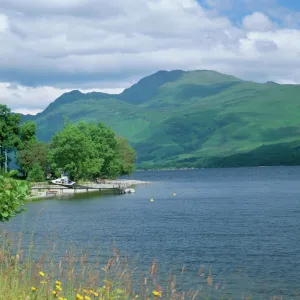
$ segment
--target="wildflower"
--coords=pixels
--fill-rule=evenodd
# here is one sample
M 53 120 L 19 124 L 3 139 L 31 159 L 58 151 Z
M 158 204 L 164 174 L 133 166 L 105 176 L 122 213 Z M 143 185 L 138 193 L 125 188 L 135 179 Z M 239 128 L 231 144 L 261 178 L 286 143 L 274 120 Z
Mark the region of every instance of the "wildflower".
M 83 299 L 87 300 L 91 300 L 92 299 L 88 296 L 84 296 L 86 297 Z
M 60 285 L 63 284 L 59 281 L 56 281 L 55 283 L 56 285 Z
M 161 297 L 162 295 L 162 293 L 158 291 L 153 291 L 152 294 L 156 297 Z
M 43 284 L 47 284 L 47 281 L 44 280 L 39 283 Z
M 82 296 L 79 294 L 76 295 L 76 300 L 83 300 L 84 299 L 83 296 Z
M 96 298 L 97 297 L 100 295 L 96 292 L 93 292 L 93 294 Z
M 35 292 L 36 291 L 39 289 L 36 287 L 31 287 L 31 290 Z
M 39 274 L 42 278 L 43 277 L 45 276 L 44 272 L 40 271 Z
M 56 285 L 56 289 L 59 291 L 62 291 L 63 290 L 60 285 Z
M 54 291 L 53 289 L 52 293 L 54 297 L 57 297 L 57 291 Z

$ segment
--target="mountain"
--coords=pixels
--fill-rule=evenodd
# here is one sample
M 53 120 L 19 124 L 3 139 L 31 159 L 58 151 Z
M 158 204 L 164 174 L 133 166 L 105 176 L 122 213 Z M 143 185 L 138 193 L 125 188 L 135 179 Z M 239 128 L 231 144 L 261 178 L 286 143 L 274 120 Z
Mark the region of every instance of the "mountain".
M 300 164 L 300 85 L 281 85 L 273 82 L 259 83 L 241 80 L 235 77 L 208 70 L 188 71 L 174 70 L 176 71 L 161 71 L 144 78 L 120 94 L 108 94 L 95 92 L 84 94 L 78 91 L 63 94 L 40 113 L 35 116 L 24 116 L 25 121 L 31 119 L 38 124 L 38 138 L 49 142 L 52 135 L 63 127 L 64 117 L 74 121 L 103 122 L 113 128 L 117 134 L 127 137 L 138 154 L 138 163 L 145 167 L 196 167 Z

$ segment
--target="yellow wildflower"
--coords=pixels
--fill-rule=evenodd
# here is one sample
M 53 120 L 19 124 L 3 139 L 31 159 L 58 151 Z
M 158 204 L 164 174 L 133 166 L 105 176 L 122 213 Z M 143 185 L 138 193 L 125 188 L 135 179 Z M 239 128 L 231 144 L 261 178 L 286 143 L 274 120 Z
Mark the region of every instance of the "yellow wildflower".
M 55 283 L 56 285 L 60 285 L 63 284 L 59 281 L 56 281 Z
M 41 270 L 39 273 L 40 276 L 44 277 L 45 275 Z
M 77 294 L 76 297 L 77 300 L 83 300 L 84 299 L 83 296 L 82 296 L 79 294 Z
M 93 292 L 94 296 L 97 297 L 100 295 L 96 292 Z
M 55 298 L 57 295 L 57 291 L 54 291 L 53 289 L 52 293 Z
M 87 300 L 91 300 L 92 299 L 88 296 L 84 296 L 86 297 L 83 299 Z
M 32 292 L 33 291 L 37 291 L 39 289 L 36 287 L 31 287 Z
M 39 283 L 43 284 L 47 284 L 47 281 L 44 280 Z
M 152 294 L 156 297 L 161 297 L 162 295 L 162 293 L 158 291 L 153 291 Z
M 56 285 L 56 289 L 59 291 L 62 291 L 63 290 L 60 285 Z

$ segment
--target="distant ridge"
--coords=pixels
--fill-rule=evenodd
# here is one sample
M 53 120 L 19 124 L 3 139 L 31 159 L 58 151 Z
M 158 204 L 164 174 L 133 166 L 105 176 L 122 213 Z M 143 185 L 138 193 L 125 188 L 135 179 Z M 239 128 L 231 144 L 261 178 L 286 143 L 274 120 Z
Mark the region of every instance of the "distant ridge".
M 38 123 L 38 138 L 49 141 L 54 133 L 62 128 L 64 116 L 76 122 L 83 120 L 89 122 L 104 122 L 113 128 L 117 134 L 127 137 L 138 153 L 139 166 L 148 167 L 189 167 L 294 164 L 300 164 L 299 152 L 300 146 L 300 85 L 283 85 L 273 82 L 259 83 L 242 80 L 233 76 L 209 70 L 185 71 L 180 70 L 166 71 L 162 70 L 143 78 L 119 94 L 109 94 L 96 92 L 86 93 L 75 90 L 60 96 L 43 111 L 35 116 L 22 116 L 24 120 L 33 120 Z M 279 154 L 276 149 L 281 149 Z

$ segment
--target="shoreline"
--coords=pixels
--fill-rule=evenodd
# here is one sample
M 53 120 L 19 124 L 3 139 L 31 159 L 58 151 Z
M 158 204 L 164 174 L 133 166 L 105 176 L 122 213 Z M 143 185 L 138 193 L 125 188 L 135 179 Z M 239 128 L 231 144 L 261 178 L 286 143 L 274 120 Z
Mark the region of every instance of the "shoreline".
M 80 188 L 73 189 L 60 186 L 57 186 L 48 184 L 44 184 L 40 186 L 34 185 L 36 186 L 31 187 L 31 194 L 27 200 L 28 201 L 32 201 L 36 199 L 41 199 L 54 198 L 68 196 L 76 194 L 91 193 L 102 191 L 108 191 L 113 192 L 117 186 L 122 186 L 126 188 L 130 188 L 136 185 L 145 184 L 150 184 L 151 182 L 137 180 L 119 179 L 117 180 L 103 180 L 99 183 L 100 187 L 96 189 Z M 96 183 L 88 182 L 84 185 L 91 188 Z M 49 194 L 49 191 L 54 192 L 51 194 Z

